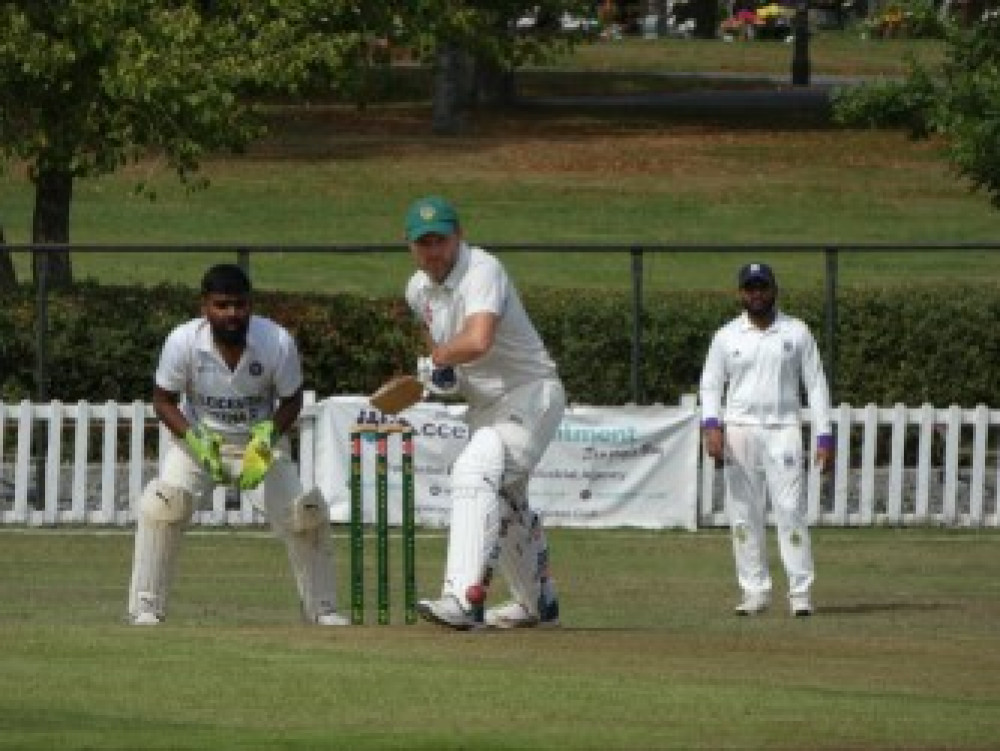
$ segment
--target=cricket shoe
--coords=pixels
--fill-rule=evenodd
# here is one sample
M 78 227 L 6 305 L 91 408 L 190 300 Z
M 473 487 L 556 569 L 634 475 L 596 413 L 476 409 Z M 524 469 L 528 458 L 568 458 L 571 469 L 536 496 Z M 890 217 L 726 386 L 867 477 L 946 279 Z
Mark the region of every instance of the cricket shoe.
M 808 595 L 792 595 L 789 599 L 791 614 L 795 617 L 807 617 L 812 615 L 813 609 Z
M 331 611 L 318 614 L 316 618 L 316 624 L 322 626 L 346 626 L 350 625 L 350 621 L 340 614 Z
M 559 606 L 557 598 L 542 604 L 539 616 L 531 614 L 524 605 L 516 601 L 511 601 L 497 607 L 488 609 L 484 618 L 486 626 L 501 629 L 524 628 L 532 627 L 551 628 L 559 626 Z
M 735 614 L 741 616 L 748 616 L 762 613 L 767 610 L 770 604 L 770 599 L 768 595 L 764 594 L 746 594 L 744 598 L 734 609 Z
M 136 614 L 131 620 L 131 625 L 144 626 L 158 625 L 162 623 L 162 619 L 155 612 L 144 611 Z
M 132 625 L 147 626 L 154 625 L 158 625 L 163 622 L 164 618 L 159 612 L 158 606 L 160 602 L 159 598 L 152 593 L 141 591 L 137 597 L 137 606 L 135 614 L 131 616 L 130 621 Z
M 464 609 L 458 599 L 452 595 L 446 595 L 436 600 L 420 600 L 416 607 L 418 614 L 425 619 L 436 624 L 457 630 L 469 630 L 478 628 L 483 625 L 482 621 L 477 619 L 473 611 Z

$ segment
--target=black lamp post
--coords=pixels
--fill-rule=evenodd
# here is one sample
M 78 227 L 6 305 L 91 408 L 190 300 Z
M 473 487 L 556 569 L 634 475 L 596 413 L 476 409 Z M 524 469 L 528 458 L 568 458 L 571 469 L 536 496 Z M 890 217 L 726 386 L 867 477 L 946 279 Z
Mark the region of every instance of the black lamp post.
M 810 85 L 809 37 L 808 0 L 800 0 L 796 4 L 793 26 L 794 40 L 791 68 L 792 85 Z

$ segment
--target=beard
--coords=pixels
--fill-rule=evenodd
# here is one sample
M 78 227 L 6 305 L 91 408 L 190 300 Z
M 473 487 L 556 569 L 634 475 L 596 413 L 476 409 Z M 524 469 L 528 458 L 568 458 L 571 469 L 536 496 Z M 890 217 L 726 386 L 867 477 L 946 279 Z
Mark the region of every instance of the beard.
M 771 297 L 768 299 L 745 299 L 743 302 L 743 307 L 751 316 L 760 317 L 773 317 L 775 312 L 776 304 L 776 297 Z
M 212 323 L 211 327 L 213 339 L 220 344 L 228 346 L 240 346 L 245 345 L 247 333 L 249 326 L 249 321 L 246 321 L 234 327 L 225 327 Z

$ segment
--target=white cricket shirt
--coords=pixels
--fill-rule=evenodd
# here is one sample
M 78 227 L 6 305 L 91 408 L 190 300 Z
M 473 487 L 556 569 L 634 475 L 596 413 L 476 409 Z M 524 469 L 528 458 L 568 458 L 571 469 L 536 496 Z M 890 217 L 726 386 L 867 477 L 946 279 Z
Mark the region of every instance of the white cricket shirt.
M 713 421 L 731 424 L 773 426 L 798 424 L 800 420 L 801 400 L 800 386 L 804 386 L 817 435 L 830 435 L 829 392 L 816 342 L 807 326 L 800 320 L 777 311 L 774 321 L 768 329 L 762 330 L 753 325 L 745 312 L 718 330 L 711 343 L 701 377 L 700 392 L 703 424 Z M 722 401 L 725 390 L 725 407 L 723 412 Z
M 526 312 L 516 290 L 503 267 L 497 259 L 482 249 L 462 243 L 453 269 L 443 283 L 437 285 L 424 271 L 417 271 L 410 279 L 406 289 L 406 299 L 412 310 L 424 322 L 435 344 L 447 343 L 462 327 L 465 318 L 475 313 L 489 312 L 499 315 L 493 347 L 476 361 L 455 367 L 461 391 L 471 405 L 482 406 L 491 403 L 514 388 L 543 379 L 557 378 L 557 369 Z
M 247 334 L 246 348 L 235 370 L 231 370 L 214 347 L 210 325 L 205 318 L 194 319 L 175 328 L 166 339 L 155 375 L 155 384 L 164 390 L 181 394 L 181 408 L 190 423 L 201 422 L 211 429 L 230 436 L 247 434 L 251 425 L 273 415 L 277 399 L 292 396 L 303 384 L 300 358 L 293 338 L 284 328 L 267 318 L 252 316 Z

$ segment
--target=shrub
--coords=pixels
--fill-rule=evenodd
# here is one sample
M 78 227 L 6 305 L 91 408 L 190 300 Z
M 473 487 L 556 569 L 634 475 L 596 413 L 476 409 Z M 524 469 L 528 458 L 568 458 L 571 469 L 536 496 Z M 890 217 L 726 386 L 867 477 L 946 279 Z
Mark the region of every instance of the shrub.
M 992 282 L 974 286 L 940 286 L 932 288 L 840 291 L 838 298 L 836 401 L 854 404 L 997 404 L 996 375 L 1000 368 L 1000 291 Z M 147 400 L 160 347 L 170 328 L 197 313 L 197 301 L 188 287 L 107 287 L 89 283 L 51 295 L 49 309 L 49 395 L 62 401 Z M 256 311 L 284 323 L 296 337 L 304 358 L 307 387 L 322 395 L 369 393 L 389 375 L 412 371 L 422 344 L 406 305 L 399 299 L 341 295 L 325 296 L 257 292 Z M 525 297 L 525 303 L 556 361 L 572 403 L 616 405 L 631 401 L 631 298 L 628 292 L 535 291 Z M 696 392 L 703 360 L 714 330 L 739 312 L 734 293 L 671 292 L 646 296 L 641 323 L 643 359 L 640 375 L 644 403 L 676 403 L 682 394 Z M 0 396 L 6 402 L 32 398 L 34 391 L 34 293 L 25 287 L 12 291 L 0 313 Z M 791 313 L 806 320 L 825 351 L 822 291 L 817 289 L 782 295 L 781 304 Z

